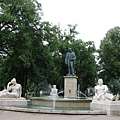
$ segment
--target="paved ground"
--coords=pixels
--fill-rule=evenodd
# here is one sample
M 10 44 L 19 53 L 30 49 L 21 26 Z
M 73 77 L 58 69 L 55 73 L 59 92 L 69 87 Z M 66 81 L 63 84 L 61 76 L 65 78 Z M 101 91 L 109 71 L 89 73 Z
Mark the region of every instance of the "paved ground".
M 51 114 L 46 114 L 34 113 L 30 113 L 18 112 L 8 111 L 0 110 L 0 120 L 120 120 L 120 116 L 115 116 L 99 115 L 67 115 Z

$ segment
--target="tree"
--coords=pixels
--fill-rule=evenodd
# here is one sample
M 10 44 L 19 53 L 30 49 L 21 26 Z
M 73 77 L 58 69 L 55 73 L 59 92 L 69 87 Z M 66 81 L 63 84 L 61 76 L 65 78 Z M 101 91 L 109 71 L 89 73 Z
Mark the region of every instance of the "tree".
M 95 83 L 95 80 L 97 76 L 97 70 L 95 58 L 94 54 L 96 51 L 94 44 L 95 43 L 91 41 L 85 42 L 81 41 L 83 40 L 78 40 L 77 42 L 76 40 L 74 44 L 73 44 L 75 52 L 76 52 L 77 60 L 76 66 L 76 70 L 78 78 L 78 84 L 80 84 L 81 90 L 84 91 L 89 87 L 94 87 Z
M 111 86 L 115 81 L 119 80 L 120 64 L 119 58 L 120 56 L 120 52 L 119 54 L 120 48 L 120 27 L 115 27 L 111 29 L 107 32 L 107 33 L 105 37 L 101 42 L 100 49 L 98 50 L 99 54 L 99 63 L 98 67 L 99 71 L 99 77 L 103 78 L 105 83 L 110 85 L 108 86 Z
M 23 94 L 25 93 L 25 89 L 27 84 L 27 79 L 30 69 L 29 71 L 31 64 L 31 52 L 30 54 L 32 40 L 36 37 L 36 32 L 35 32 L 38 28 L 39 23 L 41 18 L 40 14 L 41 12 L 41 5 L 35 0 L 20 0 L 13 1 L 11 0 L 7 1 L 5 0 L 1 0 L 3 11 L 4 9 L 4 13 L 1 17 L 0 22 L 0 53 L 2 57 L 3 58 L 1 62 L 2 66 L 1 71 L 1 79 L 6 80 L 6 82 L 13 77 L 16 77 L 19 83 L 22 84 L 23 88 Z
M 87 87 L 93 87 L 95 84 L 95 79 L 97 75 L 97 69 L 96 65 L 95 58 L 94 54 L 96 51 L 95 47 L 94 42 L 90 41 L 86 42 L 84 42 L 80 39 L 76 39 L 76 37 L 79 33 L 76 30 L 77 25 L 68 25 L 68 31 L 64 31 L 64 32 L 61 38 L 63 38 L 59 47 L 59 53 L 61 53 L 62 60 L 61 63 L 62 68 L 61 71 L 62 75 L 66 75 L 68 71 L 67 70 L 67 66 L 65 66 L 65 58 L 66 52 L 67 52 L 69 47 L 73 49 L 73 50 L 76 54 L 77 59 L 76 60 L 76 74 L 78 77 L 78 84 L 82 85 L 81 86 L 81 88 L 84 92 L 85 91 Z
M 19 83 L 23 86 L 23 96 L 28 88 L 29 91 L 33 91 L 35 87 L 42 83 L 46 83 L 55 84 L 58 86 L 57 88 L 63 87 L 63 76 L 66 75 L 67 69 L 64 62 L 66 53 L 69 47 L 70 47 L 76 52 L 77 56 L 77 64 L 76 71 L 79 78 L 79 82 L 84 90 L 88 85 L 89 83 L 91 87 L 94 83 L 95 76 L 96 74 L 95 70 L 96 70 L 94 55 L 95 50 L 94 43 L 90 41 L 88 42 L 84 42 L 81 40 L 75 38 L 78 33 L 76 30 L 76 25 L 68 25 L 68 30 L 61 30 L 59 25 L 54 25 L 46 21 L 41 22 L 42 13 L 41 8 L 41 4 L 38 3 L 37 0 L 20 0 L 12 1 L 14 0 L 9 0 L 9 2 L 5 0 L 1 0 L 2 4 L 2 8 L 4 9 L 4 13 L 1 17 L 0 22 L 0 58 L 1 56 L 0 63 L 0 69 L 1 75 L 0 77 L 2 86 L 6 85 L 9 80 L 15 77 Z

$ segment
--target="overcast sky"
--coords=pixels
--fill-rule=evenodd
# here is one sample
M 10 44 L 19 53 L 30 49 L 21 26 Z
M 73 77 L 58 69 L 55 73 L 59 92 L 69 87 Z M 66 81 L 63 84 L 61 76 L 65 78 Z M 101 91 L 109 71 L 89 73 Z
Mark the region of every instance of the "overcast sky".
M 90 41 L 88 40 L 94 41 L 97 48 L 99 48 L 100 42 L 100 40 L 102 40 L 109 29 L 114 27 L 116 26 L 120 26 L 120 0 L 38 0 L 42 5 L 42 10 L 44 14 L 43 19 L 43 20 L 48 21 L 54 24 L 60 24 L 61 26 L 61 28 L 66 29 L 68 24 L 76 24 L 78 25 L 77 30 L 80 34 L 79 38 L 83 40 L 84 41 Z

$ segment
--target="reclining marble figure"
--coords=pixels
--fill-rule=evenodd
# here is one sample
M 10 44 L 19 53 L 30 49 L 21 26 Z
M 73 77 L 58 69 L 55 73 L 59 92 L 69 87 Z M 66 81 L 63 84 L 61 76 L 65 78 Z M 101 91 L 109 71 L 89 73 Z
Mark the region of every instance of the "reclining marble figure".
M 11 80 L 12 81 L 7 84 L 7 89 L 4 89 L 4 90 L 0 92 L 0 98 L 20 98 L 21 97 L 22 89 L 21 85 L 19 83 L 18 85 L 15 78 L 14 78 Z
M 98 80 L 98 84 L 99 85 L 95 86 L 94 91 L 95 89 L 95 97 L 94 95 L 93 100 L 104 101 L 114 101 L 119 99 L 118 96 L 114 95 L 110 93 L 108 93 L 108 89 L 107 85 L 103 85 L 103 80 L 101 79 Z

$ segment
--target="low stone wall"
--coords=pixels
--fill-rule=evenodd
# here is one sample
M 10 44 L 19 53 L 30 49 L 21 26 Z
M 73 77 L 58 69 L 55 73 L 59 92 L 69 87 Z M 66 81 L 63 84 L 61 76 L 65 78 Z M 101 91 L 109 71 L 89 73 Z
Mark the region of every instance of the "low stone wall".
M 120 115 L 120 101 L 92 101 L 90 104 L 91 111 L 92 110 L 106 110 L 107 112 L 107 114 L 108 116 L 113 115 Z
M 90 108 L 90 102 L 93 100 L 89 100 L 85 99 L 86 100 L 82 99 L 84 100 L 80 99 L 65 99 L 59 98 L 54 101 L 55 100 L 53 100 L 48 97 L 49 98 L 34 97 L 32 98 L 31 99 L 31 104 L 35 106 L 50 107 L 52 107 L 55 101 L 55 106 L 57 108 L 78 108 L 76 109 L 81 108 L 79 109 L 83 108 L 88 109 Z
M 0 98 L 0 106 L 6 106 L 19 107 L 27 107 L 27 102 L 29 101 L 24 98 Z

